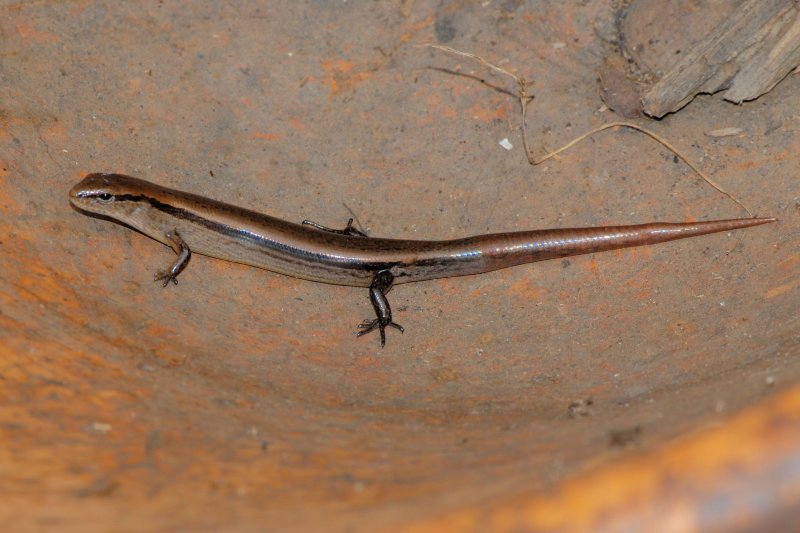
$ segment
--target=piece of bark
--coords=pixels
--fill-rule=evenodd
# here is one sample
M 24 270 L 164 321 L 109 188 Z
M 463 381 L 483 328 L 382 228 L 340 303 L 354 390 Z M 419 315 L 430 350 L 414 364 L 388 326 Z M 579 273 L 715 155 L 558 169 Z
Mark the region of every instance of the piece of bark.
M 659 118 L 684 106 L 699 93 L 713 93 L 727 88 L 724 98 L 737 103 L 756 98 L 771 89 L 800 63 L 800 6 L 796 0 L 747 0 L 704 40 L 693 48 L 657 83 L 646 92 L 642 100 L 644 110 L 648 115 Z
M 744 132 L 741 128 L 733 127 L 728 127 L 706 132 L 705 134 L 710 137 L 715 138 L 720 138 L 725 137 L 736 136 Z
M 730 87 L 724 95 L 725 99 L 737 103 L 747 100 L 752 100 L 770 90 L 782 79 L 800 64 L 800 11 L 795 1 L 795 8 L 788 12 L 785 18 L 789 19 L 785 30 L 774 45 L 769 48 L 762 47 L 751 61 L 747 63 L 733 80 Z
M 600 80 L 601 98 L 608 107 L 626 118 L 638 118 L 643 116 L 640 92 L 636 83 L 627 76 L 625 70 L 625 60 L 618 55 L 611 55 L 606 58 L 600 72 Z
M 642 88 L 642 92 L 649 88 L 667 72 L 688 52 L 716 29 L 747 0 L 636 0 L 632 2 L 625 2 L 615 15 L 617 19 L 618 39 L 623 57 L 634 62 L 627 65 L 629 72 L 638 76 L 639 81 L 647 81 L 648 85 Z

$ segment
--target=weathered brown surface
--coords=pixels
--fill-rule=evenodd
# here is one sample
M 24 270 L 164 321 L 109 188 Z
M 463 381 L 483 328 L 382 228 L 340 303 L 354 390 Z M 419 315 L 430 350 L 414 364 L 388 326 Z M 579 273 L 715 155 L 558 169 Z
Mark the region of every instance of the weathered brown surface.
M 681 57 L 655 84 L 643 94 L 642 101 L 645 113 L 658 118 L 680 109 L 701 93 L 714 93 L 725 89 L 724 98 L 735 103 L 754 99 L 770 90 L 800 63 L 800 11 L 795 0 L 746 0 L 739 5 L 717 26 L 702 14 L 709 12 L 713 18 L 713 7 L 707 5 L 699 8 L 694 17 L 707 22 L 710 33 Z M 653 12 L 663 26 L 662 5 L 649 2 L 654 8 Z
M 528 166 L 520 149 L 518 107 L 503 80 L 458 59 L 412 45 L 432 41 L 479 53 L 535 81 L 529 128 L 533 148 L 555 147 L 614 116 L 599 112 L 596 77 L 615 18 L 607 2 L 398 3 L 98 3 L 8 3 L 2 7 L 0 71 L 0 394 L 0 529 L 5 530 L 136 530 L 391 529 L 461 516 L 470 521 L 476 506 L 500 511 L 537 490 L 557 494 L 566 479 L 594 480 L 592 472 L 713 424 L 800 381 L 798 350 L 798 143 L 795 121 L 798 81 L 793 77 L 757 102 L 733 108 L 713 98 L 652 126 L 760 214 L 780 217 L 780 223 L 726 235 L 516 268 L 488 275 L 397 287 L 390 295 L 398 321 L 407 328 L 381 351 L 375 338 L 354 339 L 354 325 L 371 313 L 366 291 L 310 283 L 201 257 L 194 258 L 178 286 L 164 290 L 150 279 L 172 256 L 168 249 L 124 228 L 73 212 L 65 199 L 68 188 L 90 170 L 124 172 L 294 220 L 309 218 L 337 227 L 349 217 L 345 202 L 374 235 L 435 238 L 514 229 L 743 216 L 651 140 L 629 132 L 606 132 L 538 168 Z M 711 140 L 703 132 L 741 127 L 741 136 Z M 506 136 L 515 146 L 509 153 L 497 144 Z
M 800 387 L 795 387 L 780 395 L 740 414 L 718 427 L 702 431 L 645 455 L 633 457 L 568 481 L 557 488 L 514 498 L 500 504 L 459 511 L 439 519 L 411 526 L 407 530 L 417 532 L 498 531 L 564 532 L 571 531 L 616 532 L 621 531 L 680 532 L 700 532 L 753 530 L 770 531 L 796 531 L 800 512 L 800 447 Z

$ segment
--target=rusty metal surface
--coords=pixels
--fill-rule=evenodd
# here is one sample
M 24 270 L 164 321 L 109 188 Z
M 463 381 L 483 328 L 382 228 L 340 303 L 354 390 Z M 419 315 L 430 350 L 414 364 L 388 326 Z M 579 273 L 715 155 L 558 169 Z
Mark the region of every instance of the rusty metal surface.
M 800 512 L 800 447 L 800 387 L 793 388 L 737 415 L 720 427 L 704 430 L 650 453 L 627 459 L 564 483 L 556 489 L 516 497 L 495 505 L 459 511 L 433 521 L 410 526 L 407 531 L 508 531 L 555 532 L 579 531 L 608 532 L 632 531 L 669 532 L 756 531 L 796 531 Z
M 400 286 L 389 295 L 405 336 L 392 331 L 383 351 L 375 338 L 354 339 L 354 325 L 372 313 L 365 290 L 320 285 L 196 256 L 176 287 L 164 289 L 150 280 L 173 257 L 167 248 L 120 226 L 82 216 L 69 208 L 65 192 L 88 171 L 123 172 L 293 220 L 309 218 L 333 227 L 345 223 L 351 208 L 371 234 L 404 238 L 446 238 L 490 231 L 744 216 L 732 203 L 703 184 L 664 148 L 631 131 L 605 132 L 540 167 L 529 167 L 520 148 L 514 86 L 468 62 L 413 45 L 432 41 L 481 54 L 534 80 L 529 129 L 532 145 L 541 154 L 614 117 L 601 109 L 596 76 L 615 34 L 615 13 L 606 2 L 191 2 L 6 2 L 0 20 L 0 359 L 2 363 L 0 524 L 3 528 L 104 530 L 123 521 L 128 529 L 319 528 L 366 530 L 419 523 L 481 504 L 498 505 L 707 426 L 798 381 L 798 242 L 798 77 L 790 77 L 763 98 L 737 108 L 708 96 L 650 127 L 669 139 L 759 214 L 780 217 L 778 224 L 653 247 L 550 262 L 480 276 Z M 713 140 L 703 133 L 735 125 L 744 134 Z M 497 143 L 506 137 L 515 147 L 508 152 Z

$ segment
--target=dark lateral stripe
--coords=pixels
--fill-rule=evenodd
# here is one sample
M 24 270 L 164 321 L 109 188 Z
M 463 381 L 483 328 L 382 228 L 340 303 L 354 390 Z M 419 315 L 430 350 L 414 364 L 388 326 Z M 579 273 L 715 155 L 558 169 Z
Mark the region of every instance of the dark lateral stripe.
M 132 195 L 127 194 L 115 196 L 116 201 L 131 201 L 136 202 L 145 201 L 156 209 L 174 217 L 194 223 L 221 234 L 231 237 L 242 237 L 249 238 L 253 240 L 266 241 L 262 238 L 224 224 L 207 219 L 189 211 L 162 202 L 154 198 L 143 195 Z
M 387 269 L 394 265 L 382 264 L 363 264 L 350 261 L 337 261 L 328 256 L 286 245 L 277 241 L 200 216 L 193 212 L 164 203 L 154 198 L 144 195 L 137 195 L 126 194 L 114 196 L 117 201 L 147 202 L 154 208 L 164 213 L 200 226 L 233 239 L 244 239 L 258 244 L 260 251 L 280 262 L 286 262 L 305 265 L 313 270 L 325 270 L 325 262 L 340 270 L 354 270 L 377 271 Z
M 253 233 L 205 218 L 190 211 L 167 204 L 146 195 L 119 195 L 115 199 L 125 201 L 146 201 L 154 208 L 169 215 L 201 226 L 215 232 L 231 238 L 242 238 L 260 244 L 268 249 L 293 255 L 310 253 L 308 251 L 298 250 L 286 245 Z M 279 258 L 286 260 L 286 256 L 282 254 Z

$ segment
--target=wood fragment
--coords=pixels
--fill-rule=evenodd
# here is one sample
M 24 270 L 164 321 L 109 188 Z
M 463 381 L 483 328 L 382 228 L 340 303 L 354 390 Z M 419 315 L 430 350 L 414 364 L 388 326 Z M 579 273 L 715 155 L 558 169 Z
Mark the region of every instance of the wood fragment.
M 612 54 L 606 58 L 600 70 L 600 87 L 602 100 L 608 107 L 626 118 L 638 118 L 643 116 L 641 97 L 638 85 L 625 74 L 625 60 L 617 54 Z
M 682 108 L 699 93 L 714 93 L 727 88 L 723 98 L 736 103 L 754 99 L 768 91 L 800 64 L 800 7 L 795 0 L 747 0 L 704 40 L 694 47 L 653 86 L 645 94 L 642 100 L 645 113 L 658 118 Z
M 796 67 L 800 64 L 800 12 L 797 2 L 789 2 L 793 7 L 783 16 L 775 19 L 765 31 L 778 36 L 773 45 L 773 39 L 765 39 L 764 42 L 771 45 L 761 46 L 750 61 L 743 65 L 742 69 L 732 81 L 730 88 L 723 94 L 726 100 L 737 103 L 754 99 L 770 90 Z M 783 32 L 781 36 L 778 29 Z
M 727 128 L 723 128 L 706 132 L 705 134 L 710 137 L 715 138 L 721 138 L 725 137 L 736 136 L 744 132 L 741 128 L 733 127 L 729 127 Z

